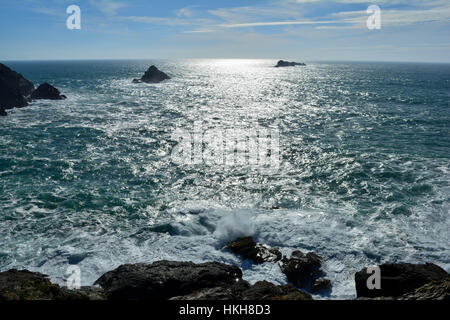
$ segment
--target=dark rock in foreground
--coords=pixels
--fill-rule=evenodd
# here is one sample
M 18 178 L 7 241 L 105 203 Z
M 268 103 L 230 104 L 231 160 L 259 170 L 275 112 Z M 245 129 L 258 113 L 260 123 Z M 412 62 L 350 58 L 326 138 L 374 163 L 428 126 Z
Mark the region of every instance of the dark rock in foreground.
M 312 300 L 311 295 L 299 290 L 291 285 L 277 286 L 266 281 L 261 281 L 254 284 L 256 285 L 250 286 L 245 280 L 228 288 L 219 287 L 202 290 L 188 295 L 171 298 L 170 300 L 251 300 L 255 301 L 272 300 Z
M 280 60 L 275 67 L 285 67 L 302 66 L 306 66 L 306 64 L 302 63 L 294 62 L 290 62 L 282 60 Z
M 443 281 L 449 278 L 449 276 L 445 270 L 436 265 L 431 263 L 421 264 L 414 264 L 404 263 L 394 264 L 388 263 L 379 266 L 381 273 L 381 289 L 368 290 L 367 281 L 372 274 L 367 274 L 367 268 L 360 271 L 355 274 L 355 280 L 357 295 L 358 298 L 364 297 L 368 298 L 387 297 L 391 297 L 395 298 L 414 291 L 433 281 Z
M 246 281 L 242 279 L 242 271 L 237 267 L 215 262 L 196 264 L 189 262 L 180 262 L 161 261 L 151 264 L 124 265 L 103 275 L 96 283 L 104 287 L 83 287 L 78 290 L 70 290 L 50 282 L 47 276 L 35 272 L 12 270 L 0 273 L 0 300 L 104 300 L 108 299 L 117 300 L 213 300 L 312 300 L 311 296 L 291 285 L 277 286 L 266 281 L 259 282 L 252 286 Z
M 0 63 L 0 109 L 11 109 L 15 107 L 24 107 L 28 105 L 28 101 L 26 97 L 30 95 L 34 89 L 34 85 L 20 74 L 12 70 L 6 66 Z
M 225 248 L 231 251 L 236 254 L 240 255 L 244 259 L 249 259 L 253 260 L 257 264 L 261 264 L 267 262 L 274 262 L 280 260 L 282 255 L 280 251 L 276 248 L 270 248 L 264 245 L 255 243 L 252 237 L 243 237 L 235 240 L 229 243 Z
M 41 99 L 52 100 L 61 100 L 66 99 L 66 96 L 61 94 L 59 90 L 51 85 L 47 83 L 43 83 L 45 84 L 41 84 L 36 90 L 35 89 L 31 95 L 31 98 L 37 100 Z
M 167 80 L 171 79 L 168 75 L 158 69 L 156 66 L 152 65 L 145 73 L 141 79 L 135 79 L 134 78 L 133 83 L 142 83 L 140 82 L 149 83 L 159 83 L 165 80 Z
M 243 280 L 238 280 L 237 282 L 229 286 L 223 286 L 219 287 L 209 288 L 198 290 L 186 295 L 182 296 L 173 297 L 168 300 L 232 300 L 242 300 L 242 294 L 251 287 L 247 281 Z
M 397 300 L 443 300 L 450 301 L 450 277 L 448 277 L 441 281 L 434 281 L 427 284 L 407 294 L 400 296 Z
M 69 290 L 58 285 L 52 284 L 46 276 L 39 273 L 35 273 L 27 271 L 10 270 L 5 272 L 0 272 L 0 300 L 103 300 L 106 298 L 102 290 L 92 287 L 84 287 L 79 290 Z
M 105 274 L 97 280 L 95 284 L 98 284 L 105 289 L 110 299 L 145 300 L 162 300 L 177 296 L 183 296 L 202 289 L 220 287 L 224 287 L 228 288 L 237 282 L 242 280 L 242 271 L 237 267 L 214 262 L 199 264 L 195 264 L 191 262 L 182 262 L 160 261 L 152 264 L 145 264 L 123 265 L 112 271 Z
M 57 298 L 61 295 L 60 288 L 49 281 L 44 275 L 27 271 L 10 270 L 5 272 L 0 273 L 0 300 L 49 300 Z
M 265 281 L 256 282 L 255 285 L 243 292 L 242 296 L 243 300 L 312 300 L 312 298 L 309 294 L 299 290 L 290 284 L 281 286 L 277 286 L 269 282 Z
M 321 272 L 322 261 L 322 257 L 313 252 L 307 253 L 306 255 L 299 251 L 295 251 L 291 254 L 291 258 L 284 257 L 280 263 L 280 267 L 282 272 L 287 276 L 288 281 L 292 283 L 299 288 L 306 288 L 311 285 L 312 281 L 314 281 Z
M 0 300 L 103 300 L 107 299 L 134 300 L 299 300 L 312 300 L 312 296 L 290 284 L 279 286 L 266 281 L 257 282 L 252 286 L 242 278 L 242 272 L 238 267 L 215 262 L 203 263 L 159 261 L 152 264 L 144 264 L 124 265 L 103 275 L 96 283 L 103 287 L 83 287 L 78 290 L 71 290 L 51 283 L 46 275 L 27 271 L 10 270 L 5 272 L 0 272 Z M 362 296 L 359 281 L 366 277 L 365 269 L 355 275 L 357 282 L 358 300 L 450 300 L 450 276 L 442 268 L 430 263 L 421 265 L 403 264 L 385 264 L 381 266 L 381 290 L 372 290 L 377 293 L 370 296 Z M 284 258 L 285 264 L 295 270 L 290 281 L 298 280 L 306 274 L 313 277 L 311 291 L 329 290 L 330 281 L 316 276 L 321 258 L 312 253 L 306 255 L 298 251 L 293 253 L 290 259 Z M 363 284 L 366 288 L 366 279 Z

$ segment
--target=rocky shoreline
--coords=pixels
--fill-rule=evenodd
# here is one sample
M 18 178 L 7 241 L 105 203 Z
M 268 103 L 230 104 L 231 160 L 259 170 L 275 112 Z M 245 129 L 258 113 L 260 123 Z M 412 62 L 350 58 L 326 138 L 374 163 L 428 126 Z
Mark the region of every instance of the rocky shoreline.
M 314 252 L 305 254 L 299 251 L 294 251 L 290 258 L 282 257 L 277 248 L 270 248 L 262 244 L 255 243 L 251 237 L 235 239 L 224 248 L 244 258 L 252 260 L 256 263 L 278 263 L 282 271 L 286 275 L 288 283 L 284 285 L 276 285 L 267 281 L 260 281 L 252 285 L 242 278 L 243 274 L 241 269 L 235 266 L 217 262 L 211 262 L 196 264 L 191 262 L 159 261 L 149 264 L 141 263 L 123 265 L 102 275 L 92 286 L 82 287 L 78 290 L 73 290 L 51 283 L 47 276 L 29 271 L 10 270 L 0 273 L 0 300 L 174 300 L 313 300 L 312 293 L 331 290 L 331 281 L 323 277 L 323 271 L 321 271 L 322 258 Z M 431 263 L 421 264 L 398 263 L 379 265 L 381 272 L 381 289 L 368 290 L 367 283 L 370 275 L 365 268 L 355 274 L 355 287 L 358 300 L 450 300 L 450 275 L 440 267 Z
M 59 91 L 59 90 L 48 83 L 44 83 L 35 88 L 34 84 L 25 78 L 20 74 L 11 69 L 5 65 L 0 63 L 0 116 L 7 116 L 8 114 L 5 110 L 16 108 L 22 108 L 27 106 L 34 100 L 62 100 L 68 98 Z M 152 64 L 140 79 L 134 79 L 132 83 L 149 83 L 154 84 L 171 79 L 168 75 L 158 69 L 158 68 Z
M 16 108 L 22 108 L 28 106 L 31 101 L 44 99 L 47 100 L 59 100 L 66 99 L 66 96 L 61 94 L 59 90 L 47 83 L 42 83 L 36 90 L 33 83 L 28 80 L 18 73 L 3 64 L 0 63 L 0 116 L 7 116 L 6 110 Z
M 61 94 L 59 90 L 48 83 L 42 83 L 36 90 L 33 83 L 28 80 L 21 75 L 0 62 L 0 116 L 7 116 L 6 110 L 16 108 L 20 108 L 28 106 L 31 101 L 40 99 L 51 100 L 62 100 L 67 98 L 65 95 Z M 133 79 L 132 83 L 139 84 L 137 83 L 157 84 L 172 78 L 160 70 L 156 66 L 151 65 L 140 79 Z M 279 68 L 282 67 L 307 66 L 304 63 L 292 62 L 280 60 L 275 67 Z
M 190 262 L 168 261 L 160 261 L 149 264 L 140 263 L 123 265 L 102 275 L 93 285 L 74 290 L 51 283 L 46 275 L 25 270 L 11 270 L 0 273 L 0 300 L 313 300 L 313 294 L 329 294 L 333 289 L 333 284 L 323 270 L 324 258 L 315 252 L 293 251 L 290 256 L 284 256 L 279 249 L 255 242 L 251 236 L 232 240 L 223 248 L 254 264 L 276 264 L 286 277 L 286 285 L 277 285 L 263 280 L 252 285 L 244 279 L 242 270 L 236 266 L 215 262 L 197 264 Z M 355 290 L 357 299 L 426 300 L 450 300 L 450 276 L 446 271 L 434 264 L 385 263 L 379 266 L 380 276 L 380 288 L 369 289 L 368 284 L 372 275 L 366 267 L 355 274 Z M 7 116 L 6 109 L 26 107 L 33 99 L 61 100 L 66 98 L 59 90 L 47 83 L 41 84 L 36 90 L 33 84 L 21 75 L 0 63 L 0 116 Z M 152 65 L 141 79 L 134 79 L 133 83 L 158 83 L 171 78 L 166 74 Z M 304 66 L 304 64 L 280 60 L 276 67 Z

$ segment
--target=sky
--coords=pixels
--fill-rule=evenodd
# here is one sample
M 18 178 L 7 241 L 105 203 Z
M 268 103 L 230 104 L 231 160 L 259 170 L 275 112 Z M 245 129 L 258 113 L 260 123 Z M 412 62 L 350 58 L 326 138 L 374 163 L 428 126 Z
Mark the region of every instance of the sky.
M 371 1 L 353 0 L 221 0 L 168 0 L 164 1 L 144 0 L 0 0 L 0 60 L 138 59 L 228 58 L 237 59 L 286 59 L 302 61 L 385 61 L 450 62 L 450 1 L 446 0 L 375 0 Z M 68 30 L 66 22 L 70 15 L 65 12 L 69 5 L 78 5 L 81 11 L 81 29 Z M 367 21 L 373 13 L 366 12 L 370 5 L 377 5 L 380 9 L 381 29 L 368 29 Z

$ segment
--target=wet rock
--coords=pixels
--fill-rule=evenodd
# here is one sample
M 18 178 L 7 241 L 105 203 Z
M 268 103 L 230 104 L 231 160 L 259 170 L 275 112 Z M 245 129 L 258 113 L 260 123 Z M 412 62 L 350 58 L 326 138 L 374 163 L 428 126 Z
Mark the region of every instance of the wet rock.
M 367 274 L 367 268 L 360 271 L 355 274 L 355 280 L 357 295 L 358 298 L 363 297 L 371 298 L 382 297 L 392 297 L 396 298 L 400 296 L 411 292 L 422 287 L 426 284 L 433 281 L 442 281 L 448 278 L 447 272 L 438 266 L 432 263 L 420 264 L 401 263 L 397 264 L 388 263 L 379 266 L 381 273 L 381 289 L 377 289 L 369 290 L 367 284 L 367 280 L 372 274 Z
M 415 290 L 410 293 L 400 296 L 397 300 L 441 300 L 450 301 L 450 277 L 448 277 L 441 281 L 434 281 L 427 284 Z
M 151 264 L 143 264 L 123 265 L 112 271 L 108 272 L 98 279 L 95 284 L 100 285 L 107 292 L 109 299 L 142 300 L 162 300 L 174 297 L 187 295 L 203 289 L 219 287 L 229 287 L 242 279 L 242 272 L 238 267 L 215 262 L 196 264 L 189 262 L 158 261 Z
M 317 277 L 321 272 L 322 261 L 322 257 L 313 252 L 307 253 L 306 255 L 300 251 L 295 251 L 291 254 L 291 258 L 284 257 L 279 264 L 282 272 L 287 276 L 288 281 L 292 283 L 299 288 L 307 288 Z
M 207 300 L 212 301 L 238 300 L 239 300 L 239 296 L 234 294 L 231 288 L 215 287 L 217 288 L 211 288 L 196 292 L 188 295 L 175 297 L 168 299 L 171 300 L 196 301 L 203 301 Z
M 241 281 L 236 284 L 228 287 L 219 287 L 206 289 L 183 296 L 171 298 L 170 300 L 251 300 L 255 301 L 270 300 L 312 300 L 311 295 L 299 290 L 292 285 L 278 286 L 266 281 L 262 281 L 255 283 L 255 285 L 251 286 L 245 281 Z
M 362 301 L 393 301 L 398 300 L 392 297 L 377 297 L 371 298 L 364 297 L 360 297 L 355 299 L 355 300 Z
M 226 287 L 218 287 L 205 289 L 198 291 L 196 291 L 188 295 L 175 297 L 168 299 L 171 300 L 224 300 L 242 300 L 242 293 L 246 290 L 250 288 L 250 286 L 248 282 L 244 280 L 240 280 L 233 285 Z
M 291 285 L 277 286 L 269 282 L 265 281 L 260 281 L 247 290 L 243 292 L 242 297 L 243 300 L 312 300 L 312 298 L 309 294 L 299 290 Z
M 0 273 L 0 300 L 51 300 L 60 295 L 61 293 L 59 286 L 52 284 L 44 275 L 27 271 L 11 270 Z
M 302 66 L 306 66 L 306 64 L 302 63 L 295 62 L 291 62 L 282 60 L 280 60 L 275 67 L 285 67 Z
M 64 95 L 62 95 L 58 89 L 47 83 L 43 83 L 45 84 L 41 84 L 36 90 L 35 89 L 31 95 L 31 98 L 37 100 L 41 99 L 52 100 L 62 100 L 68 98 Z
M 168 75 L 158 69 L 156 66 L 152 65 L 145 73 L 141 79 L 135 79 L 134 78 L 133 83 L 142 83 L 140 82 L 149 83 L 159 83 L 165 80 L 167 80 L 171 79 Z
M 65 300 L 107 300 L 107 297 L 103 289 L 97 287 L 91 286 L 84 286 L 77 290 L 69 290 L 65 288 L 61 288 L 66 292 L 66 295 L 68 292 L 68 296 L 66 296 Z
M 283 293 L 281 296 L 273 296 L 268 299 L 271 300 L 289 300 L 287 301 L 294 300 L 313 300 L 312 296 L 309 294 L 303 291 L 298 289 L 291 284 L 286 284 L 288 285 L 280 286 L 280 287 Z
M 243 293 L 243 299 L 246 300 L 265 300 L 270 297 L 283 295 L 283 292 L 281 288 L 277 286 L 272 283 L 265 281 L 261 281 L 256 283 L 250 288 Z
M 0 108 L 0 116 L 7 116 L 7 113 L 4 109 Z
M 23 271 L 13 270 L 15 269 L 0 273 L 0 300 L 101 300 L 106 298 L 102 290 L 98 288 L 88 287 L 81 288 L 80 290 L 71 290 L 52 283 L 49 280 L 45 275 L 24 270 Z
M 271 248 L 264 245 L 255 243 L 252 237 L 243 237 L 235 240 L 229 243 L 225 248 L 236 254 L 240 255 L 244 259 L 249 259 L 253 260 L 257 264 L 261 264 L 267 262 L 274 262 L 280 260 L 282 255 L 278 248 Z
M 331 290 L 331 282 L 329 279 L 323 278 L 319 278 L 321 279 L 315 279 L 312 284 L 311 287 L 310 291 L 313 293 L 317 293 Z

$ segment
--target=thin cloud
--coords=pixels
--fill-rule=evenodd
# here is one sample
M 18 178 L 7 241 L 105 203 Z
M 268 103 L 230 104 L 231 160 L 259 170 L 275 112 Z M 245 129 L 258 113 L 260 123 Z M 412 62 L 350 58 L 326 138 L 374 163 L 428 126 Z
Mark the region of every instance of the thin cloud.
M 104 15 L 111 16 L 115 16 L 119 10 L 127 6 L 128 4 L 124 2 L 120 2 L 103 0 L 102 1 L 96 0 L 90 0 L 90 3 L 99 9 Z
M 61 17 L 65 16 L 65 11 L 63 14 L 61 11 L 57 11 L 57 10 L 44 7 L 39 7 L 41 8 L 37 8 L 33 9 L 34 12 L 50 16 L 57 17 Z
M 190 27 L 194 30 L 183 30 L 182 33 L 208 33 L 215 32 L 221 29 L 244 28 L 251 28 L 285 26 L 317 25 L 316 29 L 347 29 L 366 28 L 366 23 L 368 16 L 366 10 L 348 11 L 326 13 L 305 19 L 302 15 L 302 10 L 297 10 L 305 3 L 314 4 L 317 0 L 293 0 L 289 1 L 272 3 L 265 6 L 251 6 L 224 8 L 202 11 L 200 7 L 196 7 L 194 12 L 193 7 L 188 6 L 175 11 L 172 17 L 132 16 L 116 17 L 121 20 L 150 24 L 172 26 L 183 26 Z M 425 4 L 421 1 L 410 1 L 398 0 L 389 2 L 390 6 L 394 3 L 404 4 L 408 3 L 412 5 L 403 9 L 381 8 L 383 27 L 413 25 L 419 23 L 446 22 L 450 21 L 450 4 L 441 0 L 431 1 Z M 109 7 L 103 8 L 104 12 L 112 14 L 116 13 L 122 6 L 120 2 L 112 2 L 108 1 Z M 336 0 L 331 2 L 360 4 L 367 2 L 360 0 Z M 377 1 L 380 5 L 389 1 Z M 96 1 L 98 5 L 104 1 Z
M 187 20 L 178 18 L 157 17 L 143 16 L 126 16 L 124 17 L 119 17 L 120 20 L 136 22 L 137 23 L 155 24 L 177 26 L 188 25 L 193 24 Z
M 230 24 L 224 24 L 218 25 L 218 27 L 229 28 L 235 28 L 256 27 L 276 26 L 297 25 L 302 25 L 323 24 L 327 24 L 336 23 L 336 21 L 276 21 L 274 22 L 254 22 L 250 23 Z

